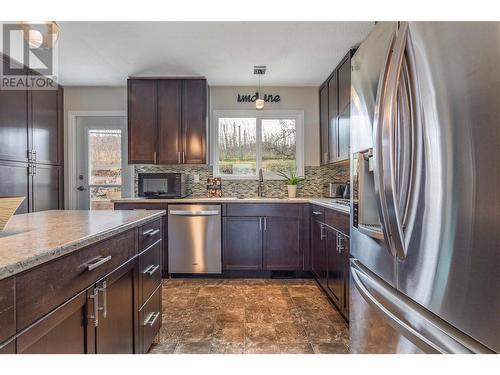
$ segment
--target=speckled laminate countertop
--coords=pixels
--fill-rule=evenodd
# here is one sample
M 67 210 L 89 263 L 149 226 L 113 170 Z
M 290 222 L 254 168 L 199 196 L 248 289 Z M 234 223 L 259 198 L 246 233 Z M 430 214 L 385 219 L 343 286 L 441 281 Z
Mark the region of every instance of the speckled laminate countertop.
M 52 210 L 13 216 L 0 234 L 0 280 L 16 274 L 89 245 L 111 237 L 132 228 L 136 227 L 165 215 L 165 211 L 157 210 L 111 211 L 113 210 L 97 211 Z
M 171 204 L 188 203 L 284 203 L 282 204 L 291 203 L 311 203 L 339 211 L 349 214 L 350 212 L 350 207 L 335 202 L 336 199 L 329 198 L 311 197 L 289 198 L 265 198 L 267 197 L 259 198 L 258 197 L 252 198 L 242 198 L 230 197 L 212 198 L 197 197 L 193 198 L 184 198 L 162 199 L 127 198 L 124 198 L 119 200 L 115 200 L 114 203 L 167 203 Z

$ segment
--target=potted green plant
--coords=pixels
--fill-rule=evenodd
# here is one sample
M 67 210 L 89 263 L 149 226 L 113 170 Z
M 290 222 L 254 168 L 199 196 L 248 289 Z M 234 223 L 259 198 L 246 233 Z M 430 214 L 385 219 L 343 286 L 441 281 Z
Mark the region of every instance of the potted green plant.
M 286 181 L 287 183 L 288 193 L 288 197 L 290 198 L 294 198 L 296 197 L 297 185 L 301 182 L 305 181 L 305 177 L 301 176 L 297 176 L 295 172 L 291 171 L 290 170 L 288 176 L 286 173 L 282 172 L 278 172 L 278 175 L 282 176 Z

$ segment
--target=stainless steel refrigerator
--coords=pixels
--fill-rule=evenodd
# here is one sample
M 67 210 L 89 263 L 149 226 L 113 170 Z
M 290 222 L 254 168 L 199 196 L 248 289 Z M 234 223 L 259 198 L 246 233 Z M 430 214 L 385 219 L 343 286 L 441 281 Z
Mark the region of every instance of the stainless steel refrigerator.
M 376 25 L 352 58 L 351 87 L 351 249 L 350 310 L 351 352 L 356 353 L 481 353 L 500 352 L 500 23 L 400 22 L 383 22 Z

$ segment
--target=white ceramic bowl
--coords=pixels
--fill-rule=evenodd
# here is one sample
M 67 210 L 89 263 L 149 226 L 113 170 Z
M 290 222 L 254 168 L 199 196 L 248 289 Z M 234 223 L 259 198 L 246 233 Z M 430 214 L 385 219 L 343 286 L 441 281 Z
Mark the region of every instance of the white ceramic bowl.
M 0 196 L 0 231 L 2 231 L 9 220 L 20 205 L 24 201 L 25 197 L 23 196 Z

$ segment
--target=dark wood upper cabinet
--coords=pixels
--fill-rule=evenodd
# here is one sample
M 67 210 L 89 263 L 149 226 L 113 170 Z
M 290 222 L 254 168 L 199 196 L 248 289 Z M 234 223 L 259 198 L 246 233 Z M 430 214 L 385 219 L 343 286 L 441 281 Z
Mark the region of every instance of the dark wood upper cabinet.
M 326 164 L 340 161 L 349 160 L 350 154 L 350 130 L 349 126 L 350 112 L 350 88 L 351 58 L 355 51 L 351 49 L 320 88 L 320 134 L 321 156 L 321 163 Z M 329 93 L 324 93 L 326 89 Z
M 264 234 L 263 241 L 263 265 L 265 270 L 298 270 L 302 269 L 301 234 L 301 220 L 298 218 L 276 217 L 263 217 Z
M 262 219 L 258 217 L 225 217 L 223 220 L 223 270 L 227 271 L 234 270 L 262 270 Z
M 154 164 L 156 161 L 156 155 L 158 134 L 157 123 L 157 81 L 146 79 L 134 79 L 128 81 L 128 142 L 129 150 L 128 155 L 130 164 L 138 163 L 149 164 Z
M 128 80 L 129 163 L 160 164 L 206 164 L 207 83 L 205 79 L 137 79 L 133 78 Z
M 57 90 L 31 90 L 31 117 L 32 139 L 32 150 L 36 153 L 32 156 L 37 163 L 54 164 L 58 165 L 62 163 L 62 110 L 62 87 Z
M 181 163 L 182 141 L 182 92 L 183 80 L 158 80 L 158 149 L 157 164 L 174 164 Z
M 4 160 L 21 161 L 28 161 L 28 152 L 29 148 L 28 139 L 28 91 L 6 90 L 0 90 L 0 159 Z
M 335 72 L 328 81 L 328 125 L 329 123 L 328 148 L 329 152 L 328 163 L 334 162 L 338 160 L 338 150 L 339 146 L 338 131 L 338 91 L 337 72 Z
M 327 164 L 329 159 L 329 147 L 328 143 L 329 139 L 328 133 L 329 134 L 328 97 L 328 85 L 326 82 L 320 89 L 319 95 L 320 105 L 320 153 L 321 151 L 320 160 L 321 164 Z
M 207 87 L 206 80 L 196 79 L 184 80 L 183 85 L 182 108 L 183 120 L 182 118 L 183 148 L 183 158 L 182 162 L 188 164 L 202 164 L 206 162 L 206 140 L 207 92 Z

